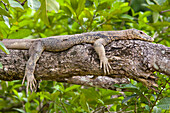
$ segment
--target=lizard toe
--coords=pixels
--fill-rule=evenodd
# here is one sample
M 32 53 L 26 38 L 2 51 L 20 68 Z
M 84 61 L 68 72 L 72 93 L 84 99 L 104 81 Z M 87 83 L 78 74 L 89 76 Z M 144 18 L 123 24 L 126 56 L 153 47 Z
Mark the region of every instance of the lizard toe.
M 103 62 L 101 60 L 100 63 L 100 69 L 102 69 Z
M 24 75 L 24 77 L 22 81 L 22 85 L 23 85 L 25 81 L 26 75 Z
M 110 74 L 109 69 L 109 65 L 107 63 L 106 68 L 106 70 L 108 74 Z
M 28 94 L 29 84 L 29 82 L 27 82 L 26 93 L 27 94 Z
M 104 63 L 103 66 L 104 75 L 106 75 L 106 65 Z

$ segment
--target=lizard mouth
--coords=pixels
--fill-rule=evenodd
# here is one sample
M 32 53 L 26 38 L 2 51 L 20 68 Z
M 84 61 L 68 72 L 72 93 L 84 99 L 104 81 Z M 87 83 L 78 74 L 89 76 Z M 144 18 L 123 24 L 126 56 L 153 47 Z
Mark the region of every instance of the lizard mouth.
M 150 37 L 148 40 L 151 42 L 155 41 L 154 40 L 154 38 Z
M 140 36 L 143 37 L 142 40 L 149 41 L 149 42 L 153 42 L 154 40 L 155 39 L 150 36 Z

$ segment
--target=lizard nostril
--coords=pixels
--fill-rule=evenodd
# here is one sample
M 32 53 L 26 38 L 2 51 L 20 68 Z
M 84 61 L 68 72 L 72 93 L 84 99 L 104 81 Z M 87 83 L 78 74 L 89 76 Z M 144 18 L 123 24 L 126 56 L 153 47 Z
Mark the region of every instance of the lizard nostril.
M 63 39 L 63 41 L 67 41 L 69 39 Z

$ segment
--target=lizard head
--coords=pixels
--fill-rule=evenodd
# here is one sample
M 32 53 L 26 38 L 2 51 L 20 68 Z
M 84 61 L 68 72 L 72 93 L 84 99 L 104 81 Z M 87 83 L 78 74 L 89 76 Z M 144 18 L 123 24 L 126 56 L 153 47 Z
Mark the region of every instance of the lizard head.
M 155 40 L 153 38 L 142 31 L 135 29 L 131 29 L 132 31 L 132 35 L 133 33 L 134 38 L 137 38 L 141 40 L 153 42 Z

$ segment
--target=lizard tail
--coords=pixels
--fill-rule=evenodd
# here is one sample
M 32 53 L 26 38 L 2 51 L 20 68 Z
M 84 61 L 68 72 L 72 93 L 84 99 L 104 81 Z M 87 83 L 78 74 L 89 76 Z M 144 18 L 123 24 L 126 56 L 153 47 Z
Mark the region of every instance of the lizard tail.
M 32 44 L 36 39 L 21 39 L 23 40 L 19 39 L 5 39 L 1 41 L 0 42 L 1 42 L 7 47 L 5 48 L 12 49 L 29 49 Z

